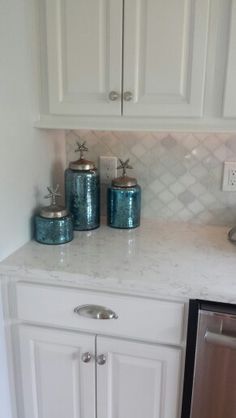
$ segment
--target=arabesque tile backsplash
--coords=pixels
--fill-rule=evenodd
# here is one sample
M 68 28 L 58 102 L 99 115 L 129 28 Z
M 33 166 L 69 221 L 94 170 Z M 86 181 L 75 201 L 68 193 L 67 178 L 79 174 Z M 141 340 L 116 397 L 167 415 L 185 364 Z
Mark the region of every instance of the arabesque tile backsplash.
M 236 161 L 236 134 L 187 133 L 134 132 L 98 131 L 81 130 L 66 132 L 67 144 L 67 162 L 77 158 L 77 154 L 74 153 L 75 145 L 79 138 L 85 140 L 89 149 L 89 158 L 98 163 L 100 155 L 108 156 L 110 155 L 129 159 L 134 168 L 132 174 L 137 178 L 142 190 L 142 216 L 148 218 L 188 221 L 206 224 L 236 224 L 236 192 L 225 192 L 221 190 L 222 185 L 223 161 Z M 105 194 L 103 194 L 102 211 L 105 212 Z

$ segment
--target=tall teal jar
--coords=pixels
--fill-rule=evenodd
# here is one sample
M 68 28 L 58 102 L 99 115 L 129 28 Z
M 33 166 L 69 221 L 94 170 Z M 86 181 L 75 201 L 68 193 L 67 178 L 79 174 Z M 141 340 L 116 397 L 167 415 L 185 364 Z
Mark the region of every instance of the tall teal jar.
M 78 147 L 77 151 L 81 152 L 79 160 L 70 163 L 68 168 L 65 172 L 65 191 L 66 205 L 73 218 L 73 228 L 80 231 L 87 230 L 91 230 L 99 227 L 100 223 L 100 185 L 98 172 L 95 166 L 94 162 L 84 159 L 84 152 L 88 150 L 84 143 L 77 143 Z
M 48 187 L 49 194 L 44 198 L 51 198 L 52 200 L 51 205 L 41 208 L 40 212 L 36 215 L 34 220 L 35 224 L 35 240 L 40 243 L 49 245 L 53 245 L 64 244 L 71 241 L 73 238 L 73 225 L 72 218 L 68 211 L 65 207 L 61 206 L 56 203 L 56 197 L 61 195 L 58 192 L 58 185 L 55 190 Z
M 122 176 L 117 178 L 113 179 L 112 183 L 107 192 L 107 220 L 108 226 L 115 228 L 128 229 L 135 228 L 140 225 L 141 203 L 141 187 L 137 184 L 137 180 L 133 178 L 126 175 L 126 170 L 132 168 L 129 164 L 129 160 L 124 161 L 120 160 L 120 165 L 118 168 L 123 170 Z

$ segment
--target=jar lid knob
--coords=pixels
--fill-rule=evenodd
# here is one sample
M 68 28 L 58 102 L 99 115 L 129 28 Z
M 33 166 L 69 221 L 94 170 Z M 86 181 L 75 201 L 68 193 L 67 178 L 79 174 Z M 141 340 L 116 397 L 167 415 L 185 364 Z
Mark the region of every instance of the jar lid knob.
M 48 186 L 47 189 L 49 193 L 45 197 L 45 199 L 51 199 L 51 203 L 49 206 L 43 207 L 41 209 L 39 213 L 41 217 L 48 218 L 61 218 L 68 215 L 68 209 L 63 206 L 57 204 L 57 197 L 61 197 L 61 194 L 57 191 L 59 191 L 59 185 L 57 184 L 55 188 L 51 187 Z
M 124 161 L 120 159 L 119 160 L 120 164 L 117 168 L 117 169 L 121 169 L 123 170 L 122 174 L 122 178 L 123 177 L 127 175 L 126 172 L 127 169 L 133 169 L 133 168 L 129 163 L 130 160 L 128 159 L 125 161 Z
M 84 157 L 84 152 L 87 152 L 88 150 L 88 149 L 85 144 L 86 144 L 86 141 L 81 142 L 83 143 L 77 141 L 76 143 L 78 147 L 78 149 L 75 149 L 75 152 L 80 152 L 80 159 L 83 159 Z
M 77 141 L 76 143 L 77 145 L 77 149 L 75 149 L 75 152 L 80 152 L 80 157 L 78 160 L 70 162 L 69 167 L 71 169 L 77 171 L 87 171 L 94 170 L 96 169 L 95 164 L 93 161 L 86 160 L 84 157 L 84 153 L 88 151 L 88 149 L 86 146 L 86 141 L 81 142 Z
M 126 170 L 129 169 L 133 169 L 133 168 L 129 163 L 130 160 L 128 159 L 125 161 L 124 161 L 120 159 L 119 160 L 120 165 L 116 168 L 118 169 L 122 169 L 122 175 L 119 177 L 113 179 L 112 181 L 112 185 L 116 187 L 123 187 L 121 188 L 133 187 L 137 185 L 137 180 L 134 178 L 127 176 Z
M 59 184 L 57 184 L 55 188 L 51 187 L 48 186 L 47 189 L 49 193 L 49 194 L 45 196 L 45 199 L 50 199 L 51 197 L 51 206 L 57 206 L 57 202 L 56 201 L 57 197 L 61 197 L 61 194 L 57 191 L 59 191 Z

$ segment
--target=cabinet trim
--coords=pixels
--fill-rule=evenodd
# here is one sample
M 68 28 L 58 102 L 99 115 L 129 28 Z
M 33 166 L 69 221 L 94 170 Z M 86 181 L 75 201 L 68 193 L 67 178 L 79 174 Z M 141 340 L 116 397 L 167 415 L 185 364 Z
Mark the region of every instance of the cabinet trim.
M 108 131 L 110 130 L 131 131 L 135 130 L 156 131 L 196 132 L 236 132 L 236 119 L 204 118 L 199 119 L 193 118 L 182 118 L 178 120 L 175 118 L 145 118 L 111 117 L 84 117 L 62 116 L 42 115 L 34 123 L 34 128 L 49 129 L 88 129 Z

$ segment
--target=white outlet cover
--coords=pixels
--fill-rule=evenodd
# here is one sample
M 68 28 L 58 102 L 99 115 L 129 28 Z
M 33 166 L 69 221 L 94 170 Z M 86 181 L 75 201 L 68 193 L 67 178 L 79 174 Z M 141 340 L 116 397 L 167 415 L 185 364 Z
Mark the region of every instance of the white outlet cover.
M 236 162 L 226 162 L 228 161 L 224 162 L 224 168 L 223 177 L 222 190 L 225 191 L 232 191 L 230 192 L 236 191 Z
M 100 174 L 100 183 L 103 184 L 107 184 L 105 185 L 111 184 L 112 179 L 113 179 L 117 177 L 117 157 L 111 156 L 100 156 L 99 162 Z

